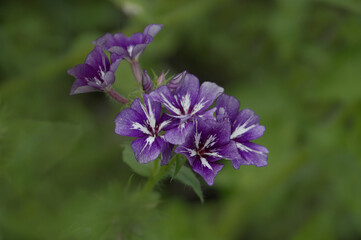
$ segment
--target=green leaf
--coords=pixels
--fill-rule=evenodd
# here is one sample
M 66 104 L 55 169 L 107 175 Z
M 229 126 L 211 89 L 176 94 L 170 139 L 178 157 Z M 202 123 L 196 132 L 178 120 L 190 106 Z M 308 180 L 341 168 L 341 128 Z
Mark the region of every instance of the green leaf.
M 151 162 L 147 164 L 139 164 L 135 158 L 133 151 L 130 146 L 131 145 L 123 145 L 124 149 L 122 154 L 123 158 L 123 161 L 136 173 L 140 175 L 145 177 L 149 177 L 153 175 L 153 162 Z
M 172 179 L 176 177 L 176 176 L 179 172 L 184 164 L 186 160 L 185 156 L 183 155 L 178 154 L 174 157 L 176 158 L 175 163 L 175 165 L 173 169 L 174 169 L 172 173 Z
M 201 185 L 198 179 L 195 175 L 193 171 L 186 167 L 182 167 L 178 173 L 174 178 L 177 180 L 178 180 L 186 185 L 190 186 L 194 191 L 200 199 L 203 204 L 204 201 L 203 194 L 201 189 Z

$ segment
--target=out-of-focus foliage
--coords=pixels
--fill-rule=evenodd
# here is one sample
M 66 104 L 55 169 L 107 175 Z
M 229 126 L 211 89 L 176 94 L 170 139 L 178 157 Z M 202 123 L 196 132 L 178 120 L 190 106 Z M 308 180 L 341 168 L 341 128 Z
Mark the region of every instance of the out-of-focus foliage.
M 0 239 L 297 239 L 361 239 L 361 20 L 361 3 L 357 0 L 189 0 L 185 1 L 151 0 L 73 1 L 24 0 L 2 2 L 0 6 L 0 217 Z M 106 32 L 122 31 L 126 34 L 141 31 L 148 23 L 163 23 L 164 27 L 144 53 L 141 60 L 142 66 L 159 74 L 163 70 L 170 69 L 173 74 L 186 69 L 199 77 L 201 81 L 214 81 L 225 88 L 227 93 L 240 99 L 243 107 L 252 108 L 261 118 L 261 124 L 266 126 L 266 135 L 256 142 L 269 148 L 269 166 L 262 168 L 247 166 L 234 171 L 229 162 L 216 178 L 214 187 L 202 186 L 205 196 L 205 203 L 201 204 L 193 192 L 175 180 L 167 180 L 157 187 L 159 195 L 139 196 L 138 189 L 145 179 L 134 174 L 122 160 L 122 150 L 125 139 L 114 134 L 113 119 L 121 108 L 99 92 L 68 97 L 73 79 L 65 73 L 67 69 L 83 61 L 92 48 L 92 41 Z M 116 88 L 126 96 L 135 86 L 129 67 L 124 61 L 118 69 Z

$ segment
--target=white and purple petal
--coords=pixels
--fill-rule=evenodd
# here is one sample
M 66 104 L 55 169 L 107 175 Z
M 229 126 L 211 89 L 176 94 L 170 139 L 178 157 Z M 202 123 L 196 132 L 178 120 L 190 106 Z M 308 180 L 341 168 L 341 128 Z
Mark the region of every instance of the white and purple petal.
M 214 182 L 214 180 L 217 174 L 224 166 L 225 165 L 217 163 L 211 162 L 207 162 L 207 160 L 205 159 L 196 159 L 198 160 L 193 160 L 193 164 L 191 164 L 192 169 L 203 177 L 207 184 L 211 186 Z
M 147 126 L 144 122 L 144 118 L 136 111 L 133 109 L 127 108 L 123 110 L 117 115 L 117 116 L 114 121 L 115 123 L 115 133 L 122 136 L 137 137 L 142 137 L 146 136 L 151 135 L 151 133 Z
M 231 139 L 234 139 L 239 138 L 247 132 L 258 126 L 259 126 L 259 116 L 255 115 L 253 111 L 249 109 L 242 109 L 238 114 L 233 124 L 232 129 Z
M 182 81 L 175 91 L 174 90 L 174 95 L 177 99 L 180 106 L 183 110 L 182 115 L 187 115 L 191 113 L 190 111 L 191 111 L 196 103 L 198 97 L 199 87 L 199 81 L 197 77 L 192 74 L 187 73 Z
M 216 99 L 218 97 L 223 93 L 224 89 L 216 84 L 211 82 L 204 82 L 200 87 L 198 97 L 194 106 L 193 107 L 192 111 L 192 115 L 203 111 L 212 105 L 213 103 Z
M 179 116 L 183 114 L 182 113 L 177 102 L 176 101 L 172 93 L 168 87 L 166 86 L 162 86 L 152 92 L 148 95 L 156 101 L 162 103 L 167 110 L 173 115 L 175 116 Z
M 191 134 L 193 127 L 193 123 L 191 122 L 184 122 L 173 128 L 168 130 L 166 132 L 164 136 L 166 141 L 172 144 L 177 145 L 183 144 L 185 142 L 188 135 Z
M 236 160 L 233 160 L 232 163 L 235 169 L 237 169 L 242 165 L 255 165 L 259 167 L 267 166 L 268 164 L 267 159 L 268 161 L 268 155 L 267 155 L 269 152 L 267 148 L 263 146 L 250 142 L 241 142 L 243 143 L 236 142 L 236 144 L 238 151 L 240 155 L 240 158 Z
M 161 151 L 161 149 L 157 141 L 156 142 L 156 137 L 151 136 L 147 136 L 145 137 L 139 138 L 133 141 L 131 145 L 132 148 L 137 161 L 141 164 L 144 164 L 154 160 L 158 157 Z
M 216 115 L 217 121 L 222 121 L 228 118 L 231 123 L 233 123 L 234 122 L 238 113 L 240 106 L 240 102 L 234 97 L 223 93 L 217 100 L 216 103 L 216 109 L 217 107 Z

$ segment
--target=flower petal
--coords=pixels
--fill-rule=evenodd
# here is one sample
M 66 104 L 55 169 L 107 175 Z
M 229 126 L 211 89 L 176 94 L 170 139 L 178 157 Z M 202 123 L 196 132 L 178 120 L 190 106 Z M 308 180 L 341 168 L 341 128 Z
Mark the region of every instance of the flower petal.
M 130 52 L 129 54 L 131 58 L 137 60 L 139 57 L 143 52 L 148 44 L 137 44 L 132 50 L 131 54 Z
M 157 101 L 163 104 L 166 109 L 173 115 L 182 115 L 181 110 L 180 112 L 179 106 L 174 97 L 172 93 L 167 86 L 162 86 L 157 89 L 151 92 L 149 95 L 151 97 L 156 101 Z
M 186 114 L 190 113 L 193 108 L 194 104 L 196 104 L 197 99 L 199 90 L 199 81 L 197 77 L 191 74 L 187 73 L 182 81 L 178 87 L 174 92 L 174 96 L 178 98 L 178 102 L 181 106 Z
M 259 126 L 258 121 L 259 123 L 259 116 L 255 115 L 253 111 L 249 109 L 242 109 L 238 114 L 234 123 L 233 124 L 231 138 L 232 139 L 240 138 L 242 136 L 247 132 L 254 128 Z
M 104 53 L 103 48 L 99 46 L 95 46 L 93 50 L 88 55 L 85 61 L 85 63 L 91 66 L 97 71 L 101 70 L 104 72 L 105 72 L 109 71 L 110 67 L 110 63 L 108 58 L 106 54 Z
M 155 137 L 150 136 L 146 137 L 145 137 L 134 140 L 131 145 L 132 148 L 134 153 L 137 160 L 140 164 L 144 164 L 154 160 L 158 157 L 161 151 L 161 149 L 157 142 Z
M 230 137 L 231 127 L 229 122 L 217 122 L 214 120 L 207 120 L 203 121 L 201 120 L 197 120 L 195 124 L 195 132 L 201 133 L 200 145 L 204 146 L 206 148 L 215 148 L 223 146 L 229 143 L 230 141 Z M 211 140 L 214 139 L 214 141 Z
M 112 54 L 111 54 L 110 58 L 111 60 L 110 71 L 114 73 L 115 73 L 120 63 L 123 58 L 123 57 L 115 53 L 114 53 Z
M 256 126 L 250 129 L 244 133 L 239 137 L 235 139 L 234 140 L 238 142 L 242 142 L 254 140 L 262 136 L 264 136 L 263 135 L 265 131 L 265 126 L 261 125 L 256 125 Z
M 117 45 L 117 43 L 113 35 L 109 33 L 106 33 L 106 34 L 100 37 L 94 41 L 93 40 L 93 44 L 100 46 L 107 50 L 111 47 Z
M 197 114 L 195 113 L 200 112 L 206 109 L 212 105 L 215 99 L 223 93 L 224 89 L 216 84 L 211 82 L 204 82 L 200 87 L 198 97 L 192 111 L 192 114 Z
M 212 169 L 209 168 L 209 167 L 202 165 L 201 160 L 200 161 L 197 157 L 197 160 L 193 161 L 193 164 L 191 164 L 193 170 L 202 176 L 209 186 L 213 185 L 214 181 L 215 178 L 217 174 L 224 166 L 223 164 L 222 164 L 211 162 L 208 163 L 209 165 Z
M 242 165 L 255 165 L 259 167 L 267 166 L 268 164 L 267 159 L 268 161 L 268 149 L 263 146 L 250 142 L 244 142 L 240 143 L 236 142 L 236 145 L 241 158 L 236 161 L 232 161 L 233 166 L 237 169 Z
M 102 90 L 86 85 L 88 84 L 85 80 L 77 79 L 76 79 L 73 84 L 71 89 L 70 94 L 71 95 L 77 94 L 91 92 L 100 91 Z
M 114 44 L 111 46 L 118 46 L 122 47 L 126 50 L 127 47 L 129 43 L 129 38 L 121 33 L 115 33 L 113 37 L 114 39 L 115 40 L 110 43 Z
M 170 158 L 171 160 L 172 154 L 172 150 L 174 146 L 174 145 L 171 144 L 167 142 L 161 137 L 157 137 L 156 139 L 161 150 L 161 165 L 168 165 Z
M 127 50 L 124 48 L 120 46 L 111 46 L 108 50 L 110 53 L 120 55 L 124 57 L 125 58 L 130 58 L 130 56 Z
M 202 119 L 203 120 L 215 120 L 214 113 L 215 111 L 216 113 L 217 108 L 212 108 L 208 110 L 200 115 L 197 116 L 197 117 Z
M 235 97 L 227 95 L 228 94 L 223 94 L 217 99 L 216 104 L 216 109 L 217 107 L 216 115 L 217 121 L 222 121 L 226 119 L 227 118 L 232 123 L 234 122 L 238 113 L 238 111 L 240 107 L 240 102 Z
M 67 73 L 73 76 L 78 79 L 83 79 L 87 78 L 92 79 L 99 76 L 96 70 L 91 66 L 87 64 L 80 64 L 68 70 Z
M 193 127 L 193 123 L 191 122 L 186 122 L 179 125 L 178 126 L 167 131 L 164 136 L 166 141 L 172 144 L 177 145 L 183 144 L 185 142 L 186 138 L 192 131 Z
M 153 37 L 162 29 L 163 25 L 161 24 L 150 24 L 147 26 L 146 27 L 144 31 L 144 34 L 149 35 Z
M 230 141 L 229 143 L 223 146 L 218 148 L 212 149 L 212 153 L 213 152 L 217 153 L 220 157 L 221 158 L 209 160 L 212 161 L 216 161 L 222 158 L 230 160 L 240 159 L 240 156 L 238 152 L 236 144 L 234 141 Z
M 114 121 L 115 123 L 115 132 L 119 135 L 133 137 L 143 137 L 149 135 L 150 135 L 150 133 L 146 126 L 143 123 L 144 118 L 136 111 L 132 109 L 128 108 L 122 110 L 116 117 Z

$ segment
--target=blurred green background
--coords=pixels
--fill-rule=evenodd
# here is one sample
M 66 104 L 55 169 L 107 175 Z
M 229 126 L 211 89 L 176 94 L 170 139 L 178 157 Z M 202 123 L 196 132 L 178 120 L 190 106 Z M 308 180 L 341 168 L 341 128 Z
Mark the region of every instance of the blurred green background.
M 78 1 L 21 0 L 0 2 L 0 240 L 31 239 L 292 239 L 361 239 L 361 2 L 357 0 L 143 0 Z M 213 81 L 225 88 L 226 93 L 240 99 L 242 106 L 253 109 L 260 117 L 267 130 L 264 136 L 256 141 L 269 149 L 269 166 L 262 168 L 247 166 L 234 170 L 229 162 L 217 177 L 213 187 L 209 187 L 201 180 L 206 202 L 202 205 L 190 188 L 174 181 L 165 180 L 157 188 L 157 193 L 141 200 L 135 198 L 135 192 L 146 180 L 132 173 L 131 169 L 122 161 L 122 144 L 126 139 L 114 134 L 113 119 L 121 108 L 101 93 L 94 93 L 68 96 L 74 78 L 66 74 L 67 69 L 82 62 L 92 49 L 92 41 L 107 32 L 122 32 L 128 35 L 142 31 L 148 23 L 161 23 L 165 26 L 141 57 L 143 68 L 158 73 L 169 68 L 172 75 L 186 69 L 204 81 Z M 116 88 L 126 96 L 135 85 L 128 63 L 123 62 L 118 69 Z

